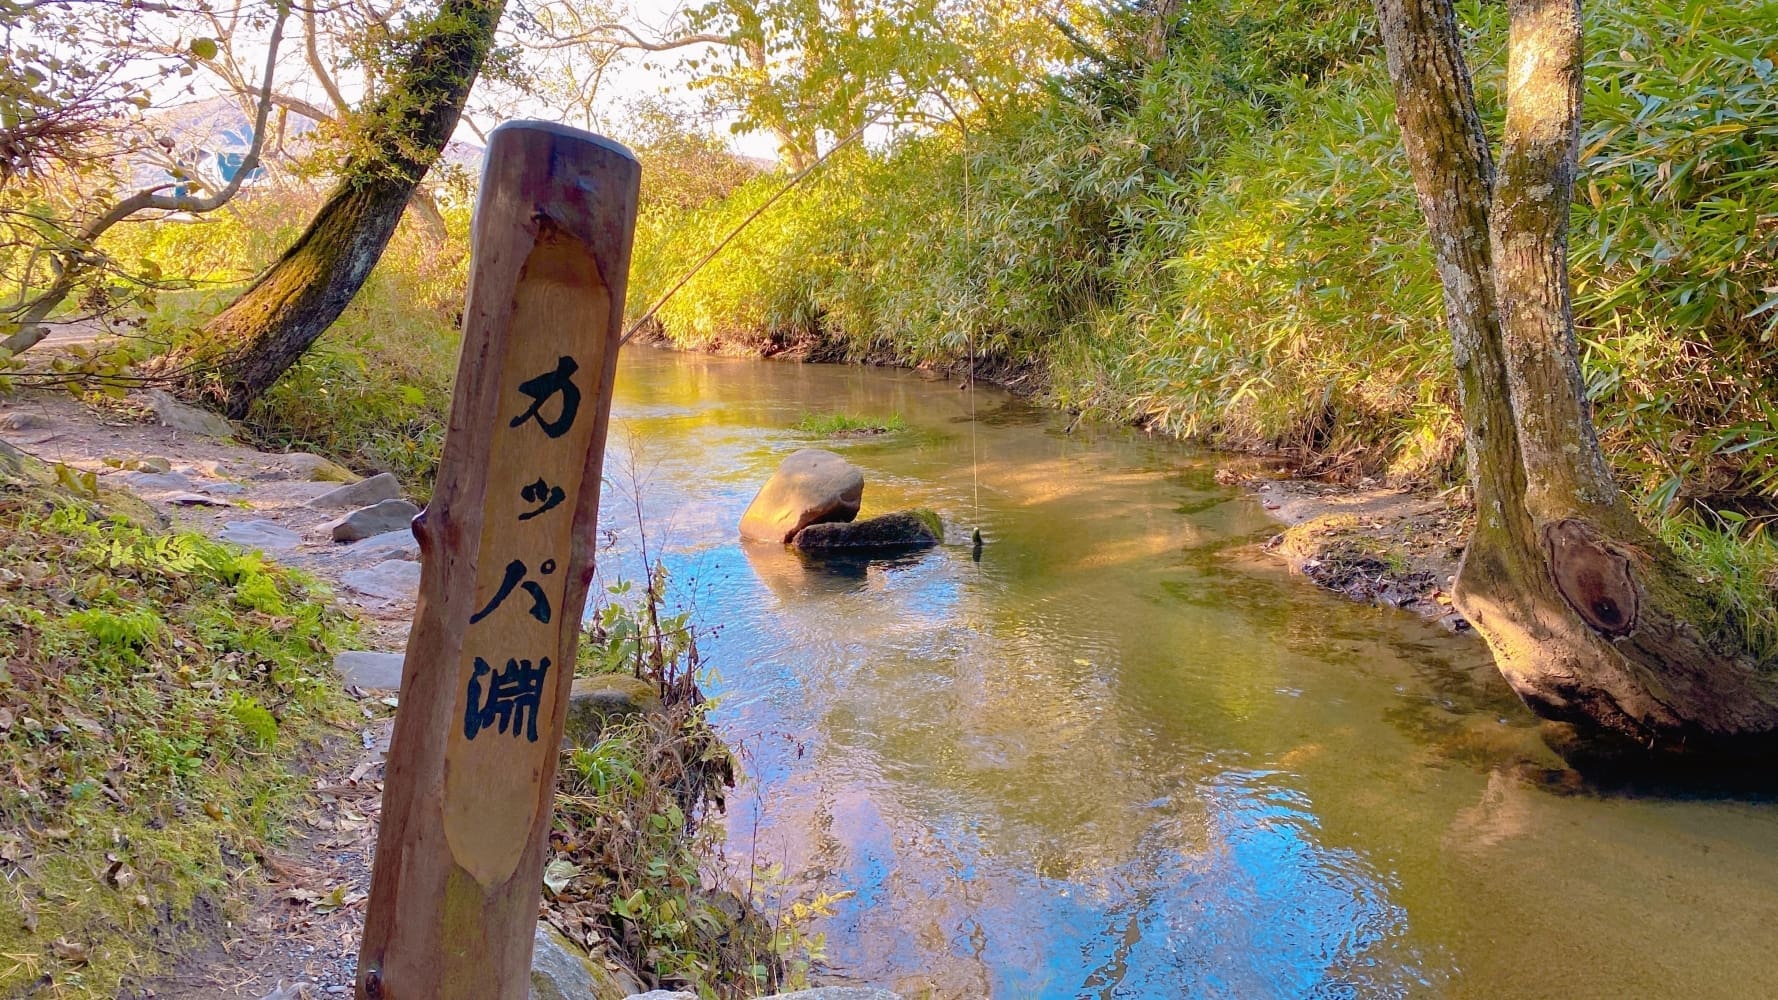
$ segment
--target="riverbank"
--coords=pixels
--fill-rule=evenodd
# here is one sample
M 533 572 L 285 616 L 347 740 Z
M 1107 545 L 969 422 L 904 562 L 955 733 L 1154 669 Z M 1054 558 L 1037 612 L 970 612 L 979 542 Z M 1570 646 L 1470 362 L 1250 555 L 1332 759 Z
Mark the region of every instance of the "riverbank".
M 1454 493 L 1439 494 L 1365 486 L 1347 487 L 1297 479 L 1244 479 L 1241 484 L 1254 492 L 1263 507 L 1286 527 L 1269 541 L 1265 548 L 1316 585 L 1362 603 L 1403 609 L 1434 621 L 1452 632 L 1468 631 L 1469 623 L 1452 607 L 1450 594 L 1473 521 L 1473 512 L 1453 501 Z
M 1435 490 L 1388 486 L 1368 477 L 1352 483 L 1307 478 L 1301 461 L 1279 453 L 1218 451 L 1225 461 L 1217 480 L 1249 490 L 1285 529 L 1269 541 L 1264 550 L 1317 586 L 1361 603 L 1402 609 L 1434 621 L 1451 632 L 1467 631 L 1468 623 L 1451 607 L 1450 590 L 1474 519 L 1460 489 Z M 968 365 L 911 364 L 883 351 L 860 358 L 848 357 L 843 343 L 807 336 L 785 340 L 766 337 L 715 340 L 689 352 L 792 363 L 845 363 L 906 370 L 957 381 L 964 389 L 970 374 Z M 1038 404 L 1045 403 L 1046 384 L 1040 364 L 984 363 L 973 373 L 977 380 Z M 660 335 L 657 329 L 638 339 L 640 346 L 653 350 L 686 351 Z M 1070 434 L 1090 415 L 1075 410 L 1071 412 Z M 1177 437 L 1162 430 L 1139 428 L 1162 437 Z
M 0 397 L 0 445 L 4 445 L 6 548 L 0 552 L 0 589 L 12 592 L 0 621 L 0 756 L 25 783 L 5 799 L 0 862 L 25 917 L 0 940 L 14 967 L 0 966 L 0 991 L 36 983 L 64 995 L 193 1000 L 316 997 L 351 991 L 378 825 L 384 765 L 418 579 L 418 549 L 404 523 L 367 526 L 362 515 L 394 500 L 392 480 L 364 480 L 318 455 L 267 453 L 236 443 L 225 421 L 146 394 L 90 405 L 58 391 Z M 585 680 L 588 703 L 559 791 L 580 832 L 556 838 L 548 913 L 558 932 L 539 932 L 539 973 L 577 999 L 616 1000 L 655 984 L 682 984 L 795 958 L 795 945 L 769 946 L 731 920 L 728 951 L 705 956 L 690 930 L 669 933 L 654 913 L 614 915 L 611 882 L 678 900 L 681 914 L 719 913 L 726 901 L 705 898 L 698 876 L 714 845 L 695 830 L 733 771 L 696 707 L 702 696 L 640 698 L 631 688 L 661 686 L 624 676 L 627 685 Z M 147 742 L 180 748 L 161 782 L 124 763 Z M 127 676 L 90 689 L 91 671 L 111 658 Z M 637 710 L 642 701 L 656 707 L 624 726 L 589 721 Z M 607 789 L 611 767 L 638 778 Z M 670 941 L 677 958 L 643 956 Z M 648 869 L 664 856 L 673 862 L 665 873 Z

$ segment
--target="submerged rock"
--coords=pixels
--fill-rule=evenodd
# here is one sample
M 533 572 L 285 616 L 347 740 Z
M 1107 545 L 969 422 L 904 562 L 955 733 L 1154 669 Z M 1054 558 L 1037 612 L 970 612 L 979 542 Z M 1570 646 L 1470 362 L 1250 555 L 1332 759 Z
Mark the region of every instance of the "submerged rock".
M 797 533 L 792 543 L 799 551 L 811 554 L 844 554 L 859 555 L 877 552 L 894 552 L 925 548 L 938 545 L 942 538 L 942 524 L 934 512 L 925 508 L 883 515 L 865 520 L 848 523 L 824 523 L 810 525 Z
M 411 502 L 400 499 L 388 499 L 354 511 L 331 524 L 331 537 L 336 542 L 353 542 L 405 529 L 419 513 L 419 508 Z
M 400 483 L 392 473 L 382 473 L 366 479 L 335 488 L 309 501 L 309 507 L 320 509 L 338 509 L 362 507 L 388 500 L 400 499 L 401 493 Z
M 748 540 L 787 544 L 803 529 L 813 524 L 850 521 L 856 517 L 861 503 L 864 484 L 863 472 L 835 453 L 818 449 L 803 449 L 789 455 L 752 501 L 740 522 L 741 536 Z

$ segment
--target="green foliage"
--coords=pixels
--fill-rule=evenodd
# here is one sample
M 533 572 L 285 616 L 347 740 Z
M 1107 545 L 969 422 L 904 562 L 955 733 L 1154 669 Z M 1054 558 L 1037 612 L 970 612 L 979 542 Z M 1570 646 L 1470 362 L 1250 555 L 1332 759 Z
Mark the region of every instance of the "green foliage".
M 721 858 L 722 833 L 716 820 L 735 777 L 735 760 L 707 721 L 709 705 L 697 687 L 701 666 L 688 613 L 665 608 L 666 574 L 657 565 L 646 588 L 636 591 L 627 581 L 608 587 L 582 645 L 581 671 L 634 673 L 663 693 L 660 707 L 609 722 L 595 745 L 568 750 L 561 765 L 545 881 L 547 918 L 566 936 L 587 948 L 622 954 L 648 985 L 688 989 L 704 997 L 743 998 L 805 983 L 810 963 L 819 960 L 824 939 L 808 927 L 851 893 L 825 894 L 772 907 L 763 896 L 769 877 L 736 885 Z
M 837 412 L 830 414 L 805 413 L 794 427 L 804 434 L 827 437 L 838 437 L 871 435 L 900 432 L 906 429 L 906 422 L 898 412 L 882 418 Z
M 0 923 L 0 995 L 46 990 L 59 996 L 112 997 L 124 981 L 150 973 L 169 955 L 168 937 L 200 909 L 237 903 L 243 866 L 285 834 L 284 821 L 304 790 L 302 762 L 324 754 L 332 727 L 352 723 L 330 674 L 331 651 L 348 638 L 346 621 L 317 601 L 306 579 L 195 535 L 156 533 L 51 499 L 48 489 L 13 484 L 0 491 L 0 762 L 10 779 L 0 793 L 0 908 L 16 916 Z
M 154 644 L 164 632 L 161 621 L 151 608 L 144 607 L 133 607 L 121 610 L 95 608 L 70 614 L 65 620 L 67 626 L 84 632 L 104 647 L 119 651 L 137 652 Z
M 1365 2 L 1294 0 L 1269 7 L 1121 8 L 1077 33 L 1078 58 L 1048 86 L 956 131 L 903 135 L 880 150 L 849 151 L 764 215 L 659 313 L 660 332 L 677 343 L 815 344 L 828 354 L 954 365 L 971 353 L 1041 373 L 1051 402 L 1225 446 L 1286 453 L 1308 472 L 1442 484 L 1459 478 L 1461 445 L 1439 287 L 1393 117 L 1393 96 Z M 1696 501 L 1752 510 L 1778 502 L 1778 203 L 1778 99 L 1773 0 L 1674 0 L 1632 5 L 1610 0 L 1588 7 L 1587 125 L 1571 252 L 1585 374 L 1603 439 L 1623 478 L 1658 512 Z M 762 177 L 723 201 L 654 219 L 638 239 L 635 289 L 657 290 L 735 225 L 780 182 Z M 1494 5 L 1464 4 L 1483 113 L 1497 122 L 1505 17 Z
M 253 441 L 268 448 L 311 451 L 332 457 L 362 473 L 393 471 L 413 497 L 427 498 L 442 446 L 459 338 L 457 323 L 467 279 L 467 208 L 445 209 L 448 235 L 443 241 L 404 221 L 381 261 L 341 317 L 257 404 L 244 423 Z M 244 280 L 272 262 L 299 233 L 320 202 L 318 193 L 256 193 L 199 222 L 164 221 L 119 229 L 112 253 L 136 255 L 159 264 L 169 273 L 189 273 L 206 286 L 162 297 L 143 323 L 148 336 L 161 344 L 178 345 L 201 332 L 203 323 L 238 293 Z
M 1751 518 L 1735 512 L 1694 509 L 1663 522 L 1661 535 L 1691 565 L 1698 578 L 1712 584 L 1711 594 L 1716 602 L 1717 619 L 1763 664 L 1778 658 L 1778 539 L 1774 538 L 1771 519 Z
M 231 715 L 256 746 L 263 749 L 272 747 L 277 742 L 278 726 L 275 718 L 255 697 L 235 692 L 230 698 L 228 707 Z

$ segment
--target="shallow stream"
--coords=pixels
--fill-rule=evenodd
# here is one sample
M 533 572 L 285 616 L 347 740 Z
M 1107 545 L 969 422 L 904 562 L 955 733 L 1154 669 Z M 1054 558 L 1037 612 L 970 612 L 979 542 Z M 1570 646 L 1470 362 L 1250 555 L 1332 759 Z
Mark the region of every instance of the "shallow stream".
M 1568 770 L 1494 672 L 1482 644 L 1396 612 L 1351 605 L 1284 574 L 1256 549 L 1275 528 L 1254 500 L 1214 481 L 1217 457 L 1125 429 L 1080 425 L 985 388 L 971 397 L 952 382 L 875 369 L 717 358 L 629 349 L 619 364 L 602 523 L 622 539 L 601 574 L 635 573 L 638 496 L 651 553 L 665 556 L 678 601 L 694 608 L 723 733 L 742 747 L 749 781 L 730 801 L 729 850 L 736 864 L 783 862 L 789 890 L 856 890 L 827 922 L 827 963 L 837 978 L 939 997 L 1778 997 L 1778 802 L 1761 794 L 1658 794 L 1598 786 Z M 782 456 L 802 446 L 832 447 L 867 472 L 864 514 L 930 506 L 946 520 L 950 545 L 910 561 L 822 568 L 738 543 L 737 520 Z M 799 417 L 837 412 L 906 420 L 902 433 L 829 441 L 796 431 Z M 978 524 L 988 541 L 980 564 L 971 561 L 967 535 Z

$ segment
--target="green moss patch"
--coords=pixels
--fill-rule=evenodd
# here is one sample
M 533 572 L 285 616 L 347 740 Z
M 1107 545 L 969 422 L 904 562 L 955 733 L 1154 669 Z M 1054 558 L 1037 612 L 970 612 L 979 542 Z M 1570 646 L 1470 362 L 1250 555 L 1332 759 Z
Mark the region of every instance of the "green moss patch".
M 351 623 L 319 602 L 312 583 L 289 571 L 191 534 L 164 533 L 104 514 L 98 505 L 16 475 L 0 477 L 0 768 L 7 776 L 0 798 L 0 995 L 17 995 L 48 987 L 58 996 L 112 997 L 125 984 L 156 971 L 195 933 L 215 927 L 251 881 L 240 878 L 267 846 L 284 838 L 286 817 L 306 783 L 302 773 L 327 752 L 328 733 L 345 721 L 347 703 L 327 673 Z

